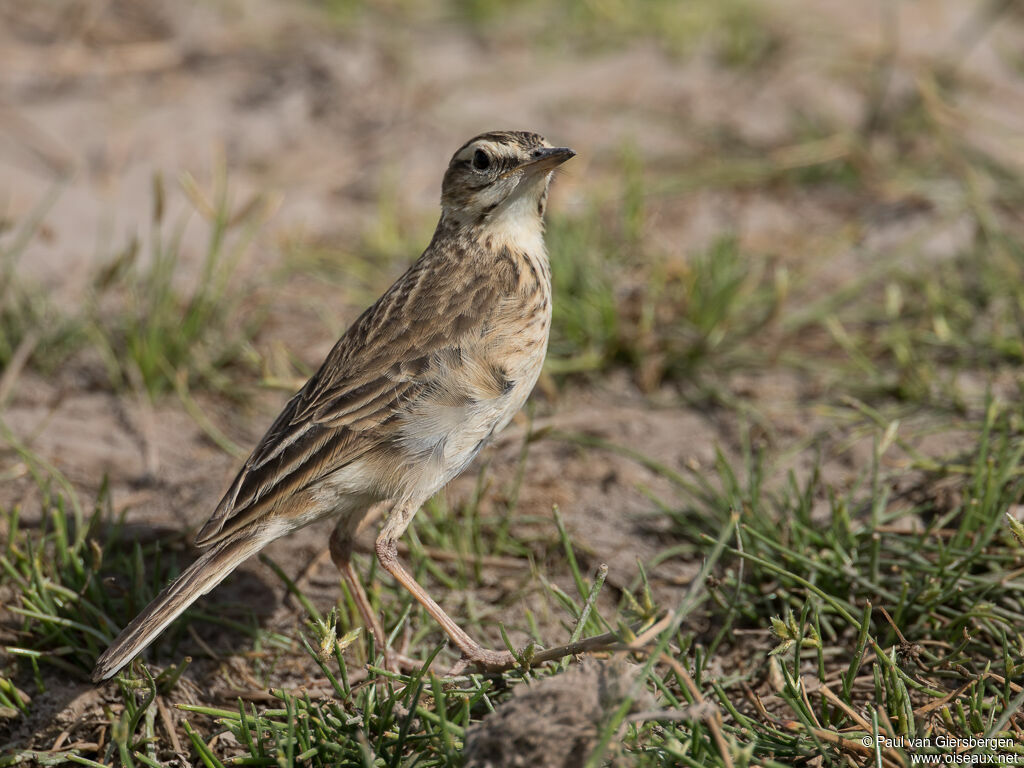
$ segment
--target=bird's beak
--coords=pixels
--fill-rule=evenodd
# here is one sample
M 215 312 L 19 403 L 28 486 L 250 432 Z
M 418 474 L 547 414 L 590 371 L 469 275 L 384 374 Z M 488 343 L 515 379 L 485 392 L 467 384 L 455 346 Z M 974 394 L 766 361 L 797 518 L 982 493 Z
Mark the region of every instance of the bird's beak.
M 553 148 L 540 148 L 532 151 L 529 159 L 520 165 L 517 169 L 524 169 L 531 173 L 550 170 L 562 164 L 576 155 L 575 151 L 566 147 L 555 147 Z

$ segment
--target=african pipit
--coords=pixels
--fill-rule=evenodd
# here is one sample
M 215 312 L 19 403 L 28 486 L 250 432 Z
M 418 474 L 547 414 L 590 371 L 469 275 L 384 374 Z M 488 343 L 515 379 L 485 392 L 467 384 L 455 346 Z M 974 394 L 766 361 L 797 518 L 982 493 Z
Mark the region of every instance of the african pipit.
M 545 356 L 551 316 L 551 285 L 542 224 L 552 170 L 576 154 L 568 148 L 554 148 L 537 133 L 495 132 L 481 135 L 464 144 L 452 157 L 442 183 L 441 217 L 431 242 L 422 255 L 341 337 L 319 370 L 288 403 L 251 454 L 195 542 L 208 549 L 127 626 L 97 661 L 93 681 L 109 678 L 141 651 L 197 598 L 221 582 L 239 563 L 278 537 L 328 516 L 338 520 L 330 540 L 331 556 L 355 596 L 357 606 L 379 649 L 385 652 L 386 637 L 349 560 L 355 531 L 371 506 L 386 500 L 391 506 L 375 544 L 379 563 L 427 609 L 470 663 L 489 669 L 508 665 L 512 655 L 485 649 L 468 636 L 414 579 L 398 559 L 396 543 L 421 505 L 467 467 L 490 437 L 505 426 L 524 403 L 538 378 Z

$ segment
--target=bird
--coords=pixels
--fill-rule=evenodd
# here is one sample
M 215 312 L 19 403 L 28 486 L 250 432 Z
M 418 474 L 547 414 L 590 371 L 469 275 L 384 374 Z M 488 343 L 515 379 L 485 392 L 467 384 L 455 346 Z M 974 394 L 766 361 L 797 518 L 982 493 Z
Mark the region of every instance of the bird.
M 272 541 L 309 524 L 329 518 L 336 520 L 328 549 L 379 652 L 388 654 L 387 638 L 353 567 L 351 556 L 357 528 L 373 505 L 384 503 L 389 509 L 376 538 L 375 553 L 380 565 L 425 608 L 462 654 L 461 662 L 486 670 L 508 668 L 513 654 L 485 648 L 470 637 L 414 578 L 398 558 L 397 543 L 421 505 L 468 467 L 483 446 L 519 412 L 536 383 L 545 360 L 552 315 L 551 269 L 544 241 L 544 216 L 554 170 L 577 154 L 570 148 L 552 146 L 541 134 L 524 131 L 495 131 L 478 135 L 455 151 L 442 178 L 440 218 L 428 247 L 397 281 L 345 331 L 314 375 L 290 399 L 249 456 L 194 542 L 206 551 L 165 588 L 117 637 L 97 659 L 92 677 L 96 684 L 117 674 L 193 602 L 221 582 L 236 566 Z

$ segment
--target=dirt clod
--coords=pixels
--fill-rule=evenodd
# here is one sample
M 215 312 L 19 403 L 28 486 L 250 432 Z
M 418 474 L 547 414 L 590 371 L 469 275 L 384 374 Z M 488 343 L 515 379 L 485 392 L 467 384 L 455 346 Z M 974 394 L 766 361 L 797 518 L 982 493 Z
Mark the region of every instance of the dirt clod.
M 604 661 L 589 658 L 559 675 L 523 685 L 511 699 L 482 721 L 467 731 L 465 746 L 466 768 L 573 768 L 583 765 L 596 745 L 606 719 L 630 693 L 637 676 L 637 667 L 622 661 Z M 634 698 L 634 706 L 650 697 L 642 690 Z

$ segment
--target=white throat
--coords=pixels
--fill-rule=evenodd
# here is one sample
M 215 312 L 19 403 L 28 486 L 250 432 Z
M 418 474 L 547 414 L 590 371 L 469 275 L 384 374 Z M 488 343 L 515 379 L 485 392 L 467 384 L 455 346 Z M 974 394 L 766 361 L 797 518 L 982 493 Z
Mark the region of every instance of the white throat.
M 546 253 L 543 240 L 543 222 L 537 210 L 538 200 L 536 194 L 531 194 L 531 190 L 525 190 L 521 193 L 515 193 L 492 213 L 483 225 L 480 240 L 485 243 L 489 237 L 493 247 L 507 246 L 535 257 L 545 257 Z

